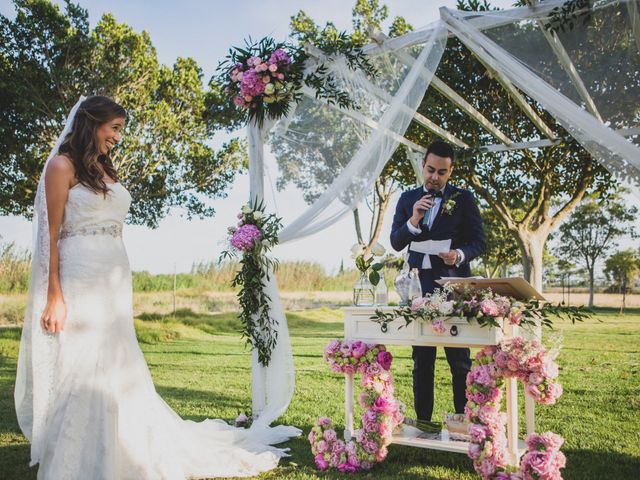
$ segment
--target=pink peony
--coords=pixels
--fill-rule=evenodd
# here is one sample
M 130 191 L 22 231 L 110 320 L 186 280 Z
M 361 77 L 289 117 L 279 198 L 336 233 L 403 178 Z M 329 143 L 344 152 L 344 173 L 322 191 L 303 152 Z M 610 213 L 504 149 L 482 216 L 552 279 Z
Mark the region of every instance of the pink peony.
M 485 478 L 491 477 L 494 473 L 496 469 L 495 463 L 490 459 L 484 459 L 477 467 L 477 472 Z
M 480 308 L 483 314 L 489 316 L 494 317 L 498 317 L 500 314 L 500 310 L 496 302 L 491 299 L 484 299 L 480 304 Z
M 357 340 L 352 343 L 351 348 L 352 350 L 352 354 L 354 358 L 358 359 L 362 357 L 366 354 L 367 350 L 367 344 L 358 340 Z
M 384 370 L 389 370 L 391 366 L 392 360 L 392 356 L 390 352 L 382 351 L 378 353 L 377 357 L 377 361 Z
M 468 429 L 468 432 L 471 437 L 472 441 L 476 443 L 481 443 L 486 439 L 488 431 L 484 426 L 476 424 L 471 424 Z
M 410 309 L 414 312 L 419 310 L 423 308 L 427 305 L 428 301 L 428 299 L 424 297 L 418 297 L 413 300 Z

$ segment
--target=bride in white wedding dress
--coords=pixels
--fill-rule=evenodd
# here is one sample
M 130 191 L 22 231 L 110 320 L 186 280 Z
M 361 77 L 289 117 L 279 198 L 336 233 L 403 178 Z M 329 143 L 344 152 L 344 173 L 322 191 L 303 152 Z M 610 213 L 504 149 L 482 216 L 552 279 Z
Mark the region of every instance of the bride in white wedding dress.
M 271 446 L 301 433 L 292 427 L 237 429 L 220 420 L 206 420 L 199 423 L 182 420 L 157 394 L 135 335 L 133 323 L 131 271 L 121 235 L 123 223 L 131 202 L 131 195 L 117 180 L 117 174 L 108 156 L 109 150 L 119 141 L 126 117 L 124 109 L 106 97 L 95 96 L 79 101 L 70 115 L 65 129 L 46 164 L 36 198 L 36 231 L 30 292 L 21 342 L 15 391 L 16 409 L 21 429 L 31 443 L 31 465 L 39 464 L 38 478 L 55 480 L 176 479 L 239 476 L 251 476 L 274 468 L 286 451 Z

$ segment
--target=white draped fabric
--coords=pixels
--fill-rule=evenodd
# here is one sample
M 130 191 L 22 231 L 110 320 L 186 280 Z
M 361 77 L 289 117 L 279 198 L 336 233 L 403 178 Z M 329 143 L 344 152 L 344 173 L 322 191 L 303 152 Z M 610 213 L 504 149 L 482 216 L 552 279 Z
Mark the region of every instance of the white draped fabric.
M 281 177 L 293 178 L 310 205 L 304 213 L 285 226 L 279 237 L 282 244 L 322 231 L 352 210 L 370 193 L 376 179 L 401 141 L 414 153 L 424 151 L 424 146 L 412 145 L 403 137 L 437 70 L 448 36 L 456 36 L 490 69 L 529 97 L 528 101 L 546 110 L 599 162 L 637 194 L 640 175 L 640 16 L 637 0 L 603 0 L 594 2 L 589 23 L 580 15 L 565 32 L 546 30 L 543 26 L 552 20 L 552 8 L 562 6 L 563 1 L 551 0 L 536 5 L 504 11 L 464 12 L 441 8 L 441 19 L 420 30 L 364 48 L 377 71 L 375 79 L 348 68 L 344 59 L 317 59 L 317 63 L 324 61 L 343 89 L 356 101 L 357 109 L 343 109 L 316 98 L 313 91 L 303 90 L 304 97 L 292 111 L 275 125 L 270 137 L 271 148 L 278 161 Z M 260 422 L 271 422 L 286 409 L 293 394 L 294 372 L 286 323 L 274 281 L 267 286 L 272 300 L 271 311 L 278 324 L 278 346 L 267 369 L 260 366 L 255 355 L 253 365 L 254 411 L 262 413 Z M 272 126 L 249 126 L 251 198 L 263 197 L 263 143 Z M 315 184 L 304 184 L 304 175 L 313 176 Z

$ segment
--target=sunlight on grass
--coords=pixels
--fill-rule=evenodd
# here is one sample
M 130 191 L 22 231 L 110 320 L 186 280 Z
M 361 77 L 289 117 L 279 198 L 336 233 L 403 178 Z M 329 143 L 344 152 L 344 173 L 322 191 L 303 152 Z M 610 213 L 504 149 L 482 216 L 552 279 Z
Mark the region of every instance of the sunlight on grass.
M 611 310 L 598 310 L 596 318 L 575 325 L 558 322 L 554 333 L 544 332 L 548 344 L 555 338 L 563 338 L 559 361 L 565 393 L 556 406 L 536 407 L 536 429 L 540 432 L 552 430 L 566 437 L 564 451 L 568 458 L 564 479 L 631 479 L 640 471 L 640 383 L 637 378 L 640 373 L 640 312 L 636 308 L 630 315 L 620 316 Z M 235 313 L 203 314 L 182 308 L 174 315 L 142 314 L 135 320 L 136 332 L 159 394 L 184 418 L 199 420 L 209 417 L 231 419 L 241 412 L 250 411 L 251 354 L 238 333 L 240 324 Z M 342 312 L 337 309 L 321 308 L 288 313 L 296 371 L 296 392 L 291 406 L 279 423 L 298 425 L 306 435 L 288 442 L 292 456 L 283 460 L 280 468 L 259 477 L 269 479 L 348 478 L 339 474 L 322 474 L 315 471 L 306 436 L 317 417 L 325 415 L 333 418 L 339 428 L 343 428 L 343 378 L 329 371 L 322 359 L 322 349 L 329 339 L 342 335 Z M 13 387 L 20 332 L 14 328 L 0 330 L 0 475 L 7 480 L 35 479 L 36 470 L 28 468 L 29 446 L 17 427 L 13 405 Z M 358 478 L 393 479 L 407 478 L 476 479 L 469 459 L 463 455 L 392 445 L 386 462 Z M 410 347 L 392 347 L 397 396 L 406 403 L 412 416 L 412 363 Z M 451 409 L 450 373 L 443 352 L 439 350 L 436 372 L 436 413 Z

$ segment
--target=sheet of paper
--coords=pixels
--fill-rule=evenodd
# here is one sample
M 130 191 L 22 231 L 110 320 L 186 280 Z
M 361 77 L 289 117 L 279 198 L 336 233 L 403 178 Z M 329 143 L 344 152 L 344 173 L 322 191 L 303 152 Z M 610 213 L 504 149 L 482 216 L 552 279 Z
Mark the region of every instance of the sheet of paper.
M 418 242 L 412 242 L 409 248 L 409 250 L 425 254 L 421 269 L 431 269 L 432 267 L 429 255 L 436 255 L 443 252 L 449 252 L 451 244 L 451 239 L 446 240 L 429 240 Z
M 447 252 L 450 250 L 451 242 L 451 238 L 446 240 L 429 240 L 417 242 L 415 241 L 410 244 L 409 250 L 416 252 L 421 253 L 428 255 L 437 255 L 440 253 Z

